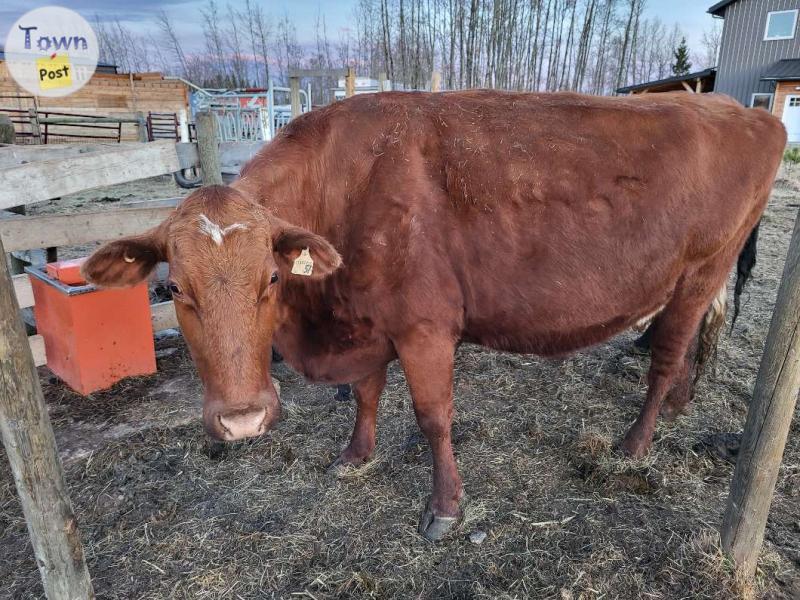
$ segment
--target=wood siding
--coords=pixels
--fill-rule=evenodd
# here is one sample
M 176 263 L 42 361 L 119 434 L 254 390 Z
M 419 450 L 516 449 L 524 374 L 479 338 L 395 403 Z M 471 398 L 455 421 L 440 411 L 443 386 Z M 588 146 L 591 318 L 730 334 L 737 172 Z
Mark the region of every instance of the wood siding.
M 96 73 L 89 82 L 78 91 L 68 96 L 58 98 L 40 97 L 36 98 L 39 109 L 80 114 L 95 114 L 103 115 L 128 114 L 139 111 L 146 112 L 175 112 L 187 108 L 189 101 L 187 87 L 181 81 L 164 79 L 160 73 L 122 74 L 110 74 Z M 33 104 L 27 92 L 19 87 L 9 74 L 4 62 L 0 62 L 0 102 L 0 107 L 19 109 L 31 108 Z M 130 141 L 137 141 L 137 133 L 135 125 L 124 125 L 123 130 L 123 140 Z M 15 96 L 22 96 L 18 100 Z
M 800 9 L 800 0 L 738 0 L 725 9 L 724 24 L 715 91 L 732 96 L 748 107 L 753 93 L 774 93 L 775 83 L 759 81 L 766 68 L 779 60 L 789 58 L 800 58 L 800 25 L 796 28 L 794 40 L 764 41 L 768 13 L 774 11 Z
M 789 82 L 780 82 L 777 87 L 773 101 L 773 107 L 772 111 L 775 116 L 782 119 L 787 96 L 792 95 L 800 95 L 800 81 L 793 81 Z

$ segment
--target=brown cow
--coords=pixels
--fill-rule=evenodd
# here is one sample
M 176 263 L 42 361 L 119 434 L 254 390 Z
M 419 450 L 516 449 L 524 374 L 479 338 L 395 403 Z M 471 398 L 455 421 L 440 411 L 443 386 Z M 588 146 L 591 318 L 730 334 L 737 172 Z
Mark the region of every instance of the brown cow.
M 359 465 L 374 450 L 376 413 L 388 363 L 398 357 L 409 383 L 418 424 L 430 442 L 433 458 L 433 491 L 419 527 L 428 539 L 440 538 L 456 522 L 463 491 L 451 444 L 453 364 L 457 344 L 467 341 L 506 351 L 560 356 L 603 341 L 657 312 L 647 398 L 621 447 L 636 458 L 648 452 L 661 404 L 674 409 L 688 402 L 690 370 L 687 352 L 703 318 L 765 206 L 786 141 L 783 125 L 765 111 L 746 109 L 726 97 L 680 93 L 621 98 L 469 91 L 439 94 L 393 93 L 356 97 L 295 119 L 244 168 L 241 179 L 228 187 L 209 187 L 192 193 L 162 225 L 144 234 L 106 244 L 84 266 L 86 276 L 101 286 L 128 285 L 145 279 L 159 260 L 169 262 L 178 319 L 205 387 L 204 422 L 211 437 L 228 440 L 261 434 L 279 418 L 279 403 L 270 378 L 270 343 L 307 378 L 328 384 L 354 382 L 358 408 L 353 438 L 334 464 Z

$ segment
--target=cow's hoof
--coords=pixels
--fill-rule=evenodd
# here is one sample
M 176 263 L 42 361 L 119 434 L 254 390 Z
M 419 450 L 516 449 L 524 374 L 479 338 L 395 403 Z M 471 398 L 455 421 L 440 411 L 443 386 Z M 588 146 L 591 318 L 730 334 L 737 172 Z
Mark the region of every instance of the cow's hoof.
M 676 407 L 671 404 L 664 402 L 661 407 L 659 412 L 661 417 L 666 421 L 674 421 L 677 417 L 679 413 Z
M 423 512 L 419 523 L 418 530 L 421 535 L 428 540 L 434 542 L 441 540 L 456 524 L 458 520 L 457 516 L 452 517 L 448 516 L 438 516 L 434 514 L 429 500 Z
M 626 456 L 633 459 L 640 459 L 647 455 L 650 447 L 650 444 L 639 436 L 635 434 L 631 435 L 630 430 L 620 445 L 620 451 Z
M 341 477 L 347 473 L 360 467 L 368 460 L 368 457 L 349 457 L 346 450 L 327 468 L 327 474 L 333 477 L 337 478 Z
M 660 410 L 660 414 L 662 418 L 666 421 L 670 422 L 675 421 L 678 417 L 682 415 L 687 414 L 687 409 L 683 406 L 677 406 L 671 403 L 665 402 L 662 406 Z

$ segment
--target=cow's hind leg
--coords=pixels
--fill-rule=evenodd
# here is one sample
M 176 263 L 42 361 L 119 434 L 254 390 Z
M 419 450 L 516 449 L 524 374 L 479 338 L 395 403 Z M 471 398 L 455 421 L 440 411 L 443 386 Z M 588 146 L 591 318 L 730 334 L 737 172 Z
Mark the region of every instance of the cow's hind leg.
M 694 396 L 694 391 L 697 374 L 697 335 L 694 335 L 691 341 L 681 367 L 660 409 L 661 416 L 668 420 L 673 420 L 680 414 L 684 412 Z
M 348 466 L 359 466 L 371 456 L 376 444 L 376 421 L 378 402 L 386 382 L 386 365 L 373 374 L 357 382 L 352 386 L 355 393 L 357 404 L 357 410 L 355 426 L 349 444 L 329 468 L 329 472 L 335 474 L 342 468 Z
M 687 401 L 691 396 L 691 386 L 693 382 L 692 361 L 689 355 L 691 345 L 703 317 L 718 286 L 721 270 L 710 266 L 699 273 L 686 274 L 679 283 L 671 300 L 655 320 L 651 341 L 651 363 L 648 375 L 648 392 L 643 408 L 622 442 L 622 450 L 628 455 L 638 458 L 644 456 L 651 446 L 658 414 L 666 397 L 674 389 L 676 404 L 680 395 L 680 402 Z
M 727 311 L 727 281 L 721 287 L 702 320 L 697 333 L 691 340 L 684 362 L 682 370 L 676 379 L 661 408 L 661 415 L 665 418 L 670 420 L 685 412 L 687 407 L 693 398 L 696 383 L 703 374 L 707 364 L 715 354 L 720 333 L 724 325 Z
M 418 424 L 430 445 L 433 463 L 433 491 L 420 520 L 418 532 L 431 541 L 440 540 L 456 523 L 460 515 L 459 503 L 463 495 L 462 484 L 454 456 L 451 439 L 451 428 L 453 413 L 453 373 L 455 342 L 448 335 L 434 335 L 427 333 L 415 332 L 394 343 L 408 382 Z

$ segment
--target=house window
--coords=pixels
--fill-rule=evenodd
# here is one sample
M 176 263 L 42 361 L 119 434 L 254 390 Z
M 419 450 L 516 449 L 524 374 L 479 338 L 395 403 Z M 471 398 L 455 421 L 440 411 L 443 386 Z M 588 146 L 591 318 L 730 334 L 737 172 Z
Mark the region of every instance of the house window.
M 800 97 L 794 96 L 796 97 L 790 97 L 788 107 L 793 108 L 800 107 Z
M 795 35 L 796 24 L 798 15 L 798 9 L 793 10 L 768 12 L 765 35 L 764 39 L 768 41 L 771 40 L 780 40 L 793 39 Z
M 762 108 L 768 111 L 771 111 L 773 98 L 773 94 L 765 93 L 757 93 L 752 95 L 751 102 L 751 107 L 758 108 Z

